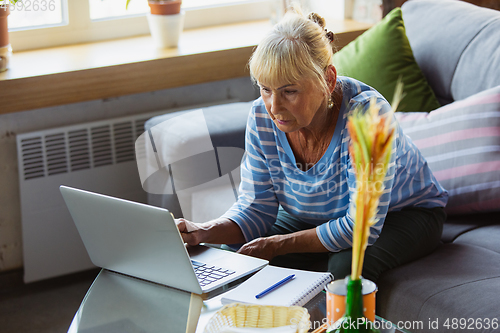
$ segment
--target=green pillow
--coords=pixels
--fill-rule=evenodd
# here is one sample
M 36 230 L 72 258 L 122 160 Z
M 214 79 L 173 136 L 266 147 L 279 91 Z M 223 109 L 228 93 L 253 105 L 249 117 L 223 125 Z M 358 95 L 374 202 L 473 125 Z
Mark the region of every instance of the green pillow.
M 334 56 L 334 64 L 339 75 L 351 77 L 361 81 L 371 86 L 377 90 L 390 102 L 392 100 L 397 80 L 401 75 L 404 86 L 405 97 L 400 104 L 397 111 L 431 111 L 441 106 L 415 60 L 406 34 L 401 9 L 396 7 L 378 23 L 339 51 Z

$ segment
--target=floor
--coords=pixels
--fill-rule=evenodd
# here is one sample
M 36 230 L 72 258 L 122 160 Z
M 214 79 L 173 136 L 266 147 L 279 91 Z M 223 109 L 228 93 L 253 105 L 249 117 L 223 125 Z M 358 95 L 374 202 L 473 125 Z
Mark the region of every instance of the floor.
M 86 293 L 99 271 L 92 270 L 84 272 L 24 285 L 22 281 L 22 271 L 0 275 L 0 333 L 66 333 L 73 318 Z

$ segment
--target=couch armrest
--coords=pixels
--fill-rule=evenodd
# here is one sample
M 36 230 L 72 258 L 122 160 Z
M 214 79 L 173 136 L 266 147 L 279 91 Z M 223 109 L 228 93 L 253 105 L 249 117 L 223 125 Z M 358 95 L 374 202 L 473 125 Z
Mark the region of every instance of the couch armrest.
M 173 141 L 169 142 L 170 148 L 176 151 L 186 150 L 192 141 L 203 142 L 204 145 L 211 145 L 212 149 L 203 151 L 173 162 L 166 161 L 160 150 L 155 147 L 166 142 L 155 142 L 154 149 L 149 149 L 149 153 L 155 153 L 160 162 L 165 168 L 164 172 L 159 171 L 148 178 L 148 182 L 161 185 L 162 189 L 148 192 L 148 203 L 157 206 L 168 209 L 177 217 L 183 217 L 199 222 L 219 217 L 236 201 L 239 181 L 239 166 L 244 153 L 246 123 L 252 102 L 233 103 L 202 108 L 202 115 L 209 133 L 208 144 L 203 133 L 189 130 L 189 123 L 185 123 L 184 140 Z M 201 109 L 195 109 L 170 113 L 152 118 L 145 123 L 145 130 L 151 133 L 163 126 L 175 118 L 178 124 L 180 117 L 185 117 L 190 113 Z
M 476 6 L 466 2 L 451 0 L 412 0 L 404 3 L 402 8 L 406 31 L 414 56 L 421 69 L 442 105 L 463 99 L 490 88 L 500 85 L 500 21 L 500 12 L 495 10 Z

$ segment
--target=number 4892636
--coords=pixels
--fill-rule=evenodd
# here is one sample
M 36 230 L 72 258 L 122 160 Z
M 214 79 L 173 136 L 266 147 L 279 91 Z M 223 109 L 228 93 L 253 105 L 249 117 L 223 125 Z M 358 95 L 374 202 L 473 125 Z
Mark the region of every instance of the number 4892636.
M 479 318 L 475 319 L 471 318 L 465 319 L 467 318 L 447 318 L 447 320 L 443 323 L 443 327 L 450 329 L 455 330 L 459 328 L 463 330 L 464 329 L 477 330 L 494 328 L 492 329 L 498 329 L 499 325 L 498 318 L 491 319 L 487 318 Z
M 35 11 L 33 12 L 40 11 L 54 11 L 56 8 L 56 0 L 1 0 L 0 5 L 5 5 L 3 6 L 9 5 L 11 11 Z

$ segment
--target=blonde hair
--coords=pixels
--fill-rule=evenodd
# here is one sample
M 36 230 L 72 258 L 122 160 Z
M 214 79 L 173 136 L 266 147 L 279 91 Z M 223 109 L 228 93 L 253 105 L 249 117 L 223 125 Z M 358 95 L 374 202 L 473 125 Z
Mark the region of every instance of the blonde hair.
M 325 90 L 326 95 L 330 95 L 325 75 L 326 69 L 331 65 L 334 51 L 333 45 L 327 37 L 324 28 L 325 23 L 323 18 L 313 12 L 307 18 L 298 10 L 286 14 L 284 18 L 276 24 L 273 28 L 259 44 L 250 59 L 249 64 L 251 77 L 256 83 L 261 82 L 277 87 L 296 82 L 302 79 L 311 79 L 317 83 L 320 88 Z

